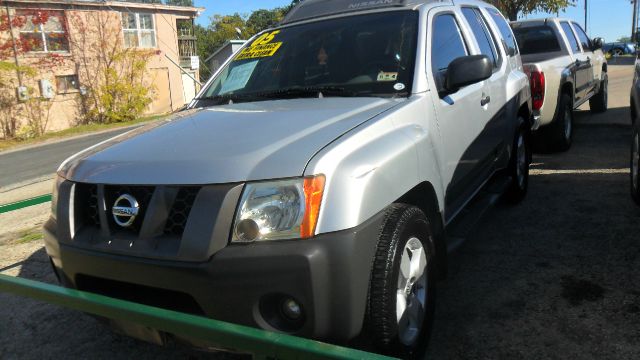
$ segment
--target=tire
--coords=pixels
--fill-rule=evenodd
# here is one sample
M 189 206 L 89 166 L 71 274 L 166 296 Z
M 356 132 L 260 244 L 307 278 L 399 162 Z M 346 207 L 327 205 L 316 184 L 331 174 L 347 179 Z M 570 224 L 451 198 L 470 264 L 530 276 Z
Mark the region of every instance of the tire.
M 509 163 L 508 174 L 512 180 L 505 195 L 507 202 L 514 204 L 521 202 L 525 197 L 528 190 L 529 174 L 529 170 L 532 154 L 530 136 L 526 126 L 527 123 L 520 116 L 519 121 L 521 125 L 514 139 L 514 144 Z
M 634 128 L 631 147 L 630 168 L 630 185 L 631 195 L 636 204 L 640 205 L 640 134 L 637 128 Z
M 406 359 L 420 358 L 424 356 L 430 336 L 435 306 L 436 260 L 434 238 L 429 220 L 421 210 L 413 206 L 402 204 L 394 204 L 389 207 L 381 228 L 371 278 L 367 310 L 367 327 L 375 346 L 380 352 Z M 399 313 L 402 305 L 406 311 Z M 416 270 L 410 271 L 413 266 Z
M 624 50 L 619 48 L 614 48 L 611 52 L 612 56 L 620 56 L 624 55 Z
M 600 89 L 598 93 L 589 100 L 590 107 L 591 113 L 602 113 L 607 111 L 608 107 L 608 78 L 607 74 L 604 74 L 604 78 L 601 82 Z
M 569 150 L 572 144 L 573 134 L 573 106 L 572 101 L 569 95 L 563 94 L 560 99 L 556 118 L 554 119 L 550 129 L 551 134 L 550 135 L 552 148 L 558 151 L 564 152 Z

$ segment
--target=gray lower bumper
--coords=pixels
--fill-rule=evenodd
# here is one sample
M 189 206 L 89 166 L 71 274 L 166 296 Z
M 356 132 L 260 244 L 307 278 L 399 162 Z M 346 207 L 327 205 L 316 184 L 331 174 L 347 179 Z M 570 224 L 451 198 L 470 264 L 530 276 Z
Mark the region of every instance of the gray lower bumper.
M 382 214 L 379 214 L 359 227 L 339 232 L 320 235 L 310 240 L 297 240 L 229 246 L 217 252 L 208 262 L 195 263 L 152 260 L 97 252 L 57 243 L 55 232 L 55 222 L 51 221 L 45 225 L 45 245 L 57 273 L 66 286 L 171 309 L 193 312 L 219 320 L 272 330 L 281 330 L 265 317 L 261 309 L 265 298 L 282 295 L 293 298 L 300 303 L 304 313 L 304 322 L 297 329 L 284 331 L 306 337 L 327 340 L 348 340 L 360 333 L 365 313 L 369 280 Z

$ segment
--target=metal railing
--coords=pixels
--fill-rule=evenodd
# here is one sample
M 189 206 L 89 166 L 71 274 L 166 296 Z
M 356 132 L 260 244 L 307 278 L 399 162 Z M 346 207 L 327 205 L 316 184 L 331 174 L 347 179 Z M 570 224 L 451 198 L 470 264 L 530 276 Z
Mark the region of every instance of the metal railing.
M 0 274 L 0 292 L 4 292 L 27 297 L 115 320 L 137 324 L 161 331 L 211 343 L 230 349 L 253 354 L 255 359 L 363 359 L 382 360 L 391 358 L 376 354 L 279 333 L 272 332 L 154 307 L 39 282 Z M 6 213 L 51 201 L 51 194 L 38 197 L 0 206 L 0 213 Z

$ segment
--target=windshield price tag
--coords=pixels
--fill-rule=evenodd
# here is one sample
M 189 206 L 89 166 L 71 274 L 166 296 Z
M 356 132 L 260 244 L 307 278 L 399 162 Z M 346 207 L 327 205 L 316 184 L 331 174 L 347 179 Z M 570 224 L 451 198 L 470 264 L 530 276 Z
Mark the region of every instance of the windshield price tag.
M 272 32 L 263 34 L 257 39 L 248 47 L 242 50 L 239 55 L 235 59 L 236 61 L 248 59 L 260 58 L 273 56 L 279 49 L 283 43 L 281 42 L 272 42 L 277 34 L 280 33 L 280 29 Z
M 398 76 L 398 72 L 381 72 L 378 74 L 377 81 L 380 82 L 392 82 L 397 80 Z

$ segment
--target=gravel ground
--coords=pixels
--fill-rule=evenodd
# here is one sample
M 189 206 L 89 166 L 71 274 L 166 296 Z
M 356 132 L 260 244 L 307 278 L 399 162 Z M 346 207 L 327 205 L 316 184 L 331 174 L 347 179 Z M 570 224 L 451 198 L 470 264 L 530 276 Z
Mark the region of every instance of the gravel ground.
M 530 193 L 523 203 L 514 207 L 499 205 L 488 212 L 465 244 L 450 256 L 450 277 L 439 285 L 436 318 L 428 358 L 441 359 L 635 359 L 640 358 L 640 285 L 636 280 L 640 265 L 640 246 L 637 235 L 640 231 L 639 210 L 631 201 L 628 188 L 628 158 L 630 138 L 628 96 L 630 69 L 611 69 L 611 110 L 604 115 L 593 116 L 584 111 L 576 113 L 575 145 L 568 153 L 535 155 L 530 183 Z M 179 347 L 161 348 L 115 334 L 92 318 L 77 312 L 6 294 L 0 294 L 0 359 L 83 358 L 190 359 L 223 357 L 215 354 L 206 354 Z M 55 283 L 40 241 L 18 244 L 0 242 L 0 273 Z M 43 221 L 48 211 L 44 208 L 14 213 L 15 217 L 26 219 L 22 228 L 0 216 L 0 228 L 18 233 Z

